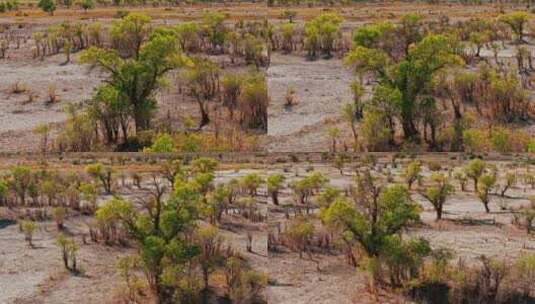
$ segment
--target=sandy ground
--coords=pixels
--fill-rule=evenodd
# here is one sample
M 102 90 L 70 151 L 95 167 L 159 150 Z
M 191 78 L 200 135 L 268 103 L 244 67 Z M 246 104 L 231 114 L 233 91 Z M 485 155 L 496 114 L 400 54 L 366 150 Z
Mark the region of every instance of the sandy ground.
M 517 257 L 523 253 L 535 253 L 535 237 L 529 236 L 522 230 L 512 225 L 513 215 L 509 210 L 502 210 L 498 204 L 502 198 L 493 195 L 490 205 L 491 212 L 486 214 L 481 203 L 471 192 L 466 194 L 455 194 L 448 200 L 444 210 L 444 218 L 448 220 L 442 223 L 434 223 L 435 213 L 431 205 L 426 201 L 415 195 L 418 201 L 422 204 L 424 211 L 421 216 L 424 222 L 428 227 L 421 229 L 410 230 L 412 235 L 423 237 L 430 241 L 434 248 L 443 247 L 453 249 L 458 257 L 474 260 L 482 255 L 508 260 Z M 534 191 L 524 193 L 518 189 L 514 189 L 507 194 L 513 196 L 502 199 L 509 208 L 516 208 L 528 205 L 527 194 L 534 195 Z
M 67 103 L 78 103 L 90 97 L 93 90 L 104 77 L 95 71 L 90 73 L 87 66 L 76 64 L 64 64 L 65 58 L 62 54 L 50 57 L 46 57 L 44 61 L 34 60 L 20 60 L 0 61 L 0 104 L 0 151 L 16 151 L 35 150 L 39 149 L 39 137 L 32 133 L 33 129 L 40 124 L 60 123 L 66 119 L 66 115 L 63 109 Z M 49 97 L 48 93 L 50 87 L 54 87 L 58 102 L 52 104 L 48 103 Z M 13 92 L 13 87 L 18 83 L 20 88 L 24 88 L 24 92 L 18 93 Z M 29 102 L 29 94 L 34 94 L 33 101 Z
M 270 303 L 291 304 L 306 304 L 310 303 L 337 304 L 367 303 L 363 301 L 355 301 L 365 283 L 365 277 L 355 269 L 348 267 L 342 257 L 330 256 L 322 257 L 320 265 L 321 272 L 317 271 L 315 263 L 306 258 L 300 259 L 297 253 L 293 253 L 275 254 L 270 254 L 269 263 L 270 267 L 269 271 L 271 280 L 275 281 L 274 285 L 268 287 L 267 294 Z
M 12 304 L 71 303 L 104 303 L 106 299 L 109 299 L 118 285 L 119 280 L 114 267 L 117 258 L 129 250 L 115 247 L 106 247 L 98 244 L 80 245 L 78 261 L 84 273 L 78 275 L 71 275 L 64 270 L 60 251 L 55 244 L 55 237 L 57 233 L 54 222 L 40 223 L 33 242 L 36 248 L 28 247 L 23 234 L 19 232 L 18 225 L 12 225 L 0 230 L 0 284 L 2 288 L 0 294 L 0 303 Z M 73 234 L 79 244 L 82 238 L 78 235 L 84 228 L 80 219 L 73 219 L 66 222 L 67 230 Z
M 341 60 L 337 59 L 309 61 L 302 56 L 282 55 L 274 54 L 267 74 L 268 78 L 268 86 L 271 102 L 268 112 L 268 134 L 270 141 L 266 150 L 277 152 L 300 151 L 328 151 L 329 141 L 326 131 L 326 125 L 340 125 L 340 110 L 343 105 L 351 101 L 352 97 L 349 87 L 349 83 L 353 78 L 350 70 L 343 66 Z M 285 106 L 287 93 L 290 87 L 295 91 L 296 104 L 290 107 Z

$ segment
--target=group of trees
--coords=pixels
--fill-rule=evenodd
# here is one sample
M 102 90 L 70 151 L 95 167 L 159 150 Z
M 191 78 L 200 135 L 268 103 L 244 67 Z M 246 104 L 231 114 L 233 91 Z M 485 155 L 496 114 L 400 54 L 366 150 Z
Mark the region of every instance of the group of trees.
M 82 0 L 78 1 L 70 0 L 40 0 L 37 6 L 46 12 L 52 15 L 56 9 L 61 8 L 71 9 L 74 5 L 86 11 L 95 7 L 119 7 L 147 6 L 149 5 L 153 7 L 162 6 L 171 7 L 178 6 L 184 2 L 176 0 L 150 0 L 152 1 L 144 0 Z M 187 3 L 193 3 L 197 1 L 191 1 Z M 31 7 L 34 5 L 30 4 L 27 6 Z M 213 2 L 221 2 L 219 1 L 210 1 Z
M 141 14 L 130 14 L 112 23 L 108 30 L 96 22 L 88 25 L 66 23 L 50 27 L 45 33 L 37 32 L 34 36 L 38 57 L 64 49 L 69 63 L 71 52 L 81 50 L 80 61 L 101 69 L 109 75 L 107 81 L 98 87 L 82 112 L 73 106 L 68 107 L 69 118 L 58 139 L 58 144 L 61 150 L 86 151 L 99 148 L 100 144 L 121 146 L 125 149 L 135 149 L 144 144 L 143 134 L 154 130 L 177 131 L 154 123 L 157 110 L 157 93 L 169 85 L 167 78 L 170 74 L 178 75 L 177 87 L 195 100 L 199 106 L 200 120 L 198 127 L 199 131 L 212 120 L 212 108 L 221 117 L 221 108 L 226 108 L 231 121 L 236 121 L 237 127 L 245 131 L 255 129 L 265 132 L 267 128 L 267 109 L 269 101 L 265 77 L 258 69 L 266 64 L 262 23 L 239 22 L 233 31 L 225 23 L 226 15 L 218 13 L 207 13 L 202 23 L 183 23 L 173 27 L 153 27 L 149 17 Z M 224 66 L 202 55 L 202 51 L 211 54 L 229 53 L 233 61 L 242 56 L 245 63 L 255 65 L 257 71 L 223 73 Z M 228 124 L 215 123 L 216 141 L 221 127 L 238 129 Z M 188 121 L 183 124 L 188 132 Z M 192 138 L 187 132 L 185 137 Z
M 252 174 L 223 183 L 215 181 L 215 171 L 219 163 L 212 159 L 200 158 L 187 163 L 179 160 L 169 160 L 161 164 L 159 171 L 148 175 L 133 174 L 128 177 L 107 165 L 96 163 L 87 165 L 84 173 L 61 173 L 44 169 L 34 172 L 25 165 L 14 166 L 0 182 L 0 204 L 16 210 L 23 208 L 28 211 L 20 213 L 26 220 L 21 222 L 21 230 L 30 246 L 39 221 L 54 218 L 58 228 L 57 244 L 66 269 L 74 273 L 81 271 L 76 255 L 87 241 L 84 234 L 82 245 L 75 237 L 68 237 L 61 232 L 67 219 L 76 216 L 82 212 L 95 217 L 88 223 L 91 240 L 110 246 L 134 245 L 138 250 L 137 254 L 120 258 L 118 269 L 125 282 L 125 301 L 143 301 L 143 295 L 153 294 L 160 303 L 204 303 L 214 295 L 209 278 L 215 272 L 225 276 L 224 297 L 235 303 L 264 303 L 262 290 L 267 283 L 266 275 L 251 268 L 244 257 L 235 249 L 225 244 L 218 227 L 223 221 L 223 213 L 236 213 L 252 221 L 265 220 L 256 206 L 256 190 L 263 181 L 258 175 Z M 125 187 L 137 188 L 141 193 L 135 201 L 129 201 L 119 195 Z M 98 196 L 113 194 L 112 198 L 97 204 Z M 247 251 L 255 250 L 251 245 L 247 245 Z M 139 274 L 146 274 L 145 278 Z
M 402 16 L 400 22 L 381 21 L 357 27 L 350 38 L 339 28 L 343 18 L 334 13 L 325 13 L 306 22 L 302 29 L 291 18 L 272 29 L 269 41 L 271 49 L 288 53 L 303 51 L 309 59 L 316 59 L 320 54 L 329 59 L 335 50 L 353 70 L 357 79 L 350 85 L 355 99 L 342 110 L 352 130 L 355 149 L 378 151 L 396 149 L 401 145 L 424 142 L 429 150 L 435 151 L 446 150 L 460 151 L 464 150 L 529 151 L 534 142 L 526 132 L 512 132 L 508 125 L 512 123 L 524 123 L 534 115 L 528 91 L 531 87 L 532 61 L 530 52 L 522 45 L 526 40 L 526 29 L 531 27 L 528 14 L 521 12 L 513 12 L 499 16 L 496 20 L 472 19 L 450 23 L 447 17 L 441 17 L 437 20 L 425 20 L 422 15 L 412 13 Z M 516 50 L 517 69 L 508 66 L 511 60 L 499 57 L 498 53 L 507 46 Z M 499 138 L 504 132 L 512 135 L 505 145 L 500 145 Z M 485 118 L 490 128 L 473 119 L 475 114 Z M 480 51 L 484 48 L 493 52 L 493 57 L 482 57 Z M 369 85 L 373 88 L 370 97 L 366 97 Z M 294 16 L 291 11 L 285 15 Z
M 453 23 L 443 16 L 435 20 L 424 20 L 422 15 L 411 13 L 403 16 L 399 22 L 380 21 L 357 27 L 351 37 L 341 30 L 342 18 L 335 13 L 324 13 L 300 25 L 294 22 L 296 11 L 285 11 L 283 15 L 288 21 L 275 25 L 267 21 L 239 21 L 230 27 L 227 15 L 216 12 L 207 13 L 200 22 L 184 22 L 172 27 L 153 27 L 149 17 L 138 14 L 125 15 L 108 29 L 99 23 L 64 23 L 33 34 L 36 58 L 64 51 L 68 64 L 72 53 L 83 49 L 82 61 L 99 67 L 111 74 L 109 81 L 101 86 L 88 103 L 89 110 L 72 116 L 72 124 L 83 127 L 65 128 L 61 145 L 63 149 L 81 151 L 100 143 L 122 146 L 118 149 L 137 149 L 145 144 L 138 133 L 156 129 L 155 133 L 166 132 L 170 123 L 153 123 L 157 110 L 157 93 L 168 86 L 167 75 L 179 75 L 178 89 L 198 103 L 199 114 L 198 130 L 210 123 L 217 129 L 227 126 L 215 120 L 224 121 L 221 109 L 226 109 L 231 120 L 246 131 L 252 129 L 267 130 L 268 92 L 265 77 L 258 72 L 224 73 L 226 63 L 206 58 L 205 54 L 227 55 L 232 64 L 249 64 L 258 68 L 269 65 L 271 52 L 280 50 L 286 53 L 302 51 L 311 59 L 319 57 L 329 58 L 337 53 L 358 77 L 350 84 L 354 99 L 341 110 L 351 128 L 354 149 L 375 151 L 396 150 L 406 146 L 420 145 L 430 151 L 520 151 L 533 151 L 535 143 L 527 132 L 513 130 L 512 124 L 523 124 L 533 116 L 533 107 L 529 95 L 533 66 L 530 52 L 522 45 L 531 34 L 529 15 L 522 12 L 503 14 L 494 20 L 470 19 Z M 509 67 L 513 60 L 497 56 L 504 47 L 514 48 L 516 69 Z M 90 145 L 71 141 L 78 130 Z M 493 52 L 493 56 L 481 56 L 482 49 Z M 188 134 L 178 136 L 192 138 Z
M 314 60 L 320 57 L 327 59 L 331 58 L 335 54 L 343 54 L 349 49 L 350 43 L 342 32 L 340 27 L 343 20 L 337 13 L 324 13 L 308 21 L 302 26 L 294 22 L 293 19 L 297 13 L 294 11 L 286 11 L 282 16 L 289 20 L 276 25 L 270 25 L 269 40 L 269 45 L 272 50 L 277 51 L 281 51 L 286 54 L 304 52 L 309 60 Z
M 76 60 L 98 68 L 108 75 L 108 79 L 96 89 L 92 97 L 81 107 L 70 105 L 66 107 L 68 118 L 52 145 L 62 151 L 85 151 L 114 148 L 121 150 L 139 150 L 153 142 L 159 133 L 172 133 L 174 139 L 178 141 L 175 146 L 184 151 L 213 149 L 218 150 L 241 150 L 256 149 L 256 134 L 267 132 L 267 109 L 269 100 L 266 81 L 262 68 L 269 64 L 269 51 L 266 44 L 270 26 L 267 22 L 238 20 L 233 26 L 226 14 L 218 12 L 207 12 L 199 22 L 185 22 L 172 26 L 154 26 L 150 17 L 140 14 L 127 12 L 109 26 L 96 22 L 66 22 L 49 26 L 45 31 L 37 31 L 22 40 L 33 43 L 33 57 L 42 59 L 46 56 L 64 53 L 66 58 L 64 65 L 71 62 L 72 54 L 82 51 Z M 186 100 L 190 98 L 198 104 L 200 120 L 195 131 L 189 115 L 177 114 L 183 121 L 173 122 L 169 110 L 167 116 L 157 115 L 159 98 L 157 94 L 170 88 L 175 87 L 180 97 Z M 11 40 L 16 38 L 16 44 L 20 46 L 19 36 L 6 35 L 0 42 L 2 58 L 13 44 Z M 201 130 L 211 122 L 210 132 L 191 132 Z M 57 101 L 57 94 L 51 92 L 51 102 Z M 30 101 L 36 93 L 28 91 Z M 50 130 L 42 134 L 47 141 Z M 206 55 L 217 55 L 214 60 Z M 230 64 L 232 71 L 225 70 Z
M 75 23 L 63 22 L 63 23 L 49 26 L 45 31 L 37 31 L 32 34 L 32 38 L 34 42 L 33 53 L 34 58 L 44 59 L 44 56 L 58 54 L 62 51 L 65 55 L 66 59 L 65 63 L 69 63 L 71 54 L 80 50 L 93 46 L 98 46 L 102 45 L 103 39 L 103 26 L 100 22 L 88 23 Z
M 321 265 L 313 256 L 326 250 L 343 252 L 351 266 L 363 265 L 370 273 L 376 287 L 386 285 L 405 288 L 417 288 L 412 291 L 418 297 L 425 296 L 425 290 L 419 290 L 415 282 L 424 285 L 434 278 L 456 290 L 455 273 L 460 271 L 471 276 L 462 284 L 475 290 L 455 295 L 462 298 L 475 296 L 496 297 L 474 282 L 483 278 L 487 260 L 482 258 L 483 268 L 460 269 L 442 263 L 452 255 L 439 248 L 432 248 L 428 240 L 410 237 L 404 232 L 420 222 L 421 204 L 430 204 L 436 212 L 436 220 L 443 220 L 444 209 L 453 193 L 458 189 L 480 200 L 486 212 L 490 212 L 492 203 L 503 208 L 498 198 L 505 198 L 510 189 L 525 190 L 535 187 L 535 178 L 529 167 L 525 168 L 516 165 L 500 171 L 497 166 L 476 158 L 456 168 L 443 164 L 419 161 L 378 163 L 372 159 L 351 164 L 353 182 L 343 189 L 330 185 L 327 176 L 313 169 L 303 176 L 290 179 L 291 174 L 254 172 L 226 180 L 216 180 L 217 161 L 207 158 L 199 158 L 191 161 L 169 160 L 161 162 L 154 173 L 122 173 L 103 163 L 89 163 L 83 173 L 54 171 L 45 169 L 33 170 L 24 165 L 14 165 L 0 181 L 0 205 L 14 209 L 20 207 L 26 209 L 21 227 L 28 243 L 32 246 L 32 236 L 37 228 L 35 221 L 53 218 L 60 233 L 69 218 L 84 213 L 96 217 L 89 223 L 91 240 L 110 246 L 135 245 L 139 253 L 120 260 L 119 270 L 125 282 L 125 296 L 134 301 L 143 295 L 143 290 L 150 290 L 164 303 L 182 301 L 191 303 L 202 302 L 210 293 L 210 278 L 213 273 L 225 274 L 225 296 L 241 303 L 254 303 L 261 300 L 261 291 L 268 278 L 251 269 L 236 251 L 225 247 L 217 228 L 228 220 L 225 214 L 239 215 L 253 222 L 266 221 L 257 203 L 267 196 L 274 208 L 284 213 L 286 219 L 277 236 L 270 233 L 267 247 L 275 251 L 281 244 Z M 519 260 L 511 270 L 515 274 L 500 292 L 500 296 L 530 297 L 532 292 L 523 288 L 528 257 Z M 57 242 L 66 269 L 75 273 L 79 271 L 77 253 L 84 248 L 75 239 L 59 234 Z M 534 198 L 530 205 L 511 209 L 515 224 L 523 227 L 531 234 L 535 220 Z M 135 187 L 141 194 L 132 201 L 120 196 L 126 188 L 131 193 Z M 348 174 L 347 159 L 334 161 L 342 176 Z M 97 205 L 98 196 L 110 194 L 114 197 Z M 251 233 L 248 237 L 247 251 L 253 251 Z M 444 270 L 438 273 L 436 267 Z
M 101 211 L 117 212 L 124 229 L 139 243 L 141 264 L 149 275 L 148 282 L 163 302 L 183 301 L 195 302 L 195 290 L 186 290 L 185 285 L 195 289 L 195 269 L 187 264 L 198 265 L 203 282 L 202 289 L 208 289 L 208 277 L 213 271 L 230 267 L 228 275 L 228 297 L 235 302 L 256 303 L 262 286 L 266 284 L 265 277 L 250 270 L 246 270 L 237 256 L 231 252 L 224 253 L 216 226 L 198 226 L 194 223 L 196 219 L 205 218 L 214 225 L 218 224 L 221 219 L 222 206 L 231 195 L 226 185 L 213 186 L 213 173 L 216 163 L 207 159 L 200 159 L 193 162 L 190 171 L 184 171 L 176 175 L 172 193 L 167 201 L 156 201 L 146 207 L 147 213 L 136 213 L 129 202 L 115 200 L 103 205 Z
M 354 99 L 343 109 L 343 116 L 351 127 L 355 149 L 375 151 L 395 150 L 401 146 L 424 143 L 427 150 L 435 151 L 518 151 L 523 152 L 533 150 L 534 143 L 527 132 L 514 132 L 510 124 L 523 124 L 533 116 L 532 102 L 529 97 L 533 69 L 531 53 L 523 45 L 532 28 L 528 13 L 516 12 L 504 14 L 493 20 L 474 18 L 453 23 L 444 15 L 435 20 L 425 20 L 422 15 L 411 13 L 402 16 L 399 22 L 381 21 L 363 25 L 355 28 L 350 36 L 340 29 L 343 19 L 335 13 L 324 13 L 308 21 L 302 26 L 294 23 L 295 11 L 286 11 L 282 16 L 289 20 L 271 28 L 268 44 L 272 50 L 287 53 L 304 53 L 309 59 L 330 58 L 335 52 L 355 72 L 356 80 L 350 84 Z M 499 52 L 509 46 L 515 51 L 516 69 L 510 66 L 514 60 L 498 57 Z M 481 57 L 482 48 L 492 52 L 493 56 Z M 473 118 L 477 115 L 485 119 L 485 124 Z
M 372 96 L 362 106 L 362 89 L 354 90 L 355 101 L 344 113 L 353 129 L 356 120 L 361 120 L 362 142 L 355 142 L 355 146 L 364 145 L 364 149 L 377 150 L 391 149 L 400 144 L 425 142 L 430 150 L 468 150 L 529 151 L 533 141 L 527 133 L 520 132 L 505 141 L 497 132 L 509 132 L 508 129 L 496 125 L 526 121 L 532 116 L 529 99 L 526 94 L 526 86 L 522 84 L 524 69 L 515 70 L 505 67 L 503 62 L 496 56 L 513 32 L 517 38 L 512 42 L 523 43 L 524 28 L 528 21 L 527 14 L 517 12 L 500 16 L 496 21 L 473 19 L 451 25 L 447 20 L 440 22 L 424 22 L 422 16 L 415 14 L 406 14 L 398 24 L 387 22 L 374 23 L 357 28 L 353 35 L 353 48 L 345 57 L 346 64 L 352 67 L 358 77 L 352 88 L 362 88 L 372 83 Z M 494 61 L 480 59 L 480 51 L 483 46 L 496 50 Z M 476 128 L 482 124 L 470 118 L 477 114 L 487 120 L 490 126 L 487 132 Z M 484 145 L 485 137 L 491 138 L 492 145 Z M 475 67 L 475 72 L 465 69 L 467 64 Z M 470 53 L 471 44 L 476 46 L 476 53 Z M 353 111 L 354 115 L 347 115 L 347 111 Z
M 414 297 L 431 299 L 440 290 L 426 290 L 428 284 L 443 284 L 447 286 L 444 296 L 449 292 L 450 303 L 471 303 L 476 298 L 483 298 L 494 303 L 508 303 L 512 299 L 531 299 L 534 290 L 525 289 L 525 276 L 530 276 L 535 265 L 526 266 L 533 257 L 527 255 L 509 264 L 485 257 L 481 257 L 482 266 L 454 266 L 448 262 L 453 258 L 453 251 L 442 248 L 432 248 L 430 242 L 421 238 L 412 238 L 405 232 L 419 226 L 422 207 L 429 203 L 436 212 L 436 221 L 443 220 L 444 208 L 451 197 L 456 191 L 472 192 L 472 197 L 481 202 L 486 212 L 490 212 L 489 204 L 491 200 L 503 210 L 509 209 L 514 218 L 514 223 L 531 233 L 534 217 L 533 203 L 518 209 L 501 204 L 509 189 L 527 189 L 533 187 L 533 174 L 529 168 L 510 168 L 502 174 L 494 164 L 478 159 L 472 160 L 457 168 L 450 168 L 446 165 L 432 162 L 425 164 L 417 160 L 401 164 L 395 159 L 390 163 L 379 164 L 372 160 L 352 165 L 353 184 L 343 189 L 329 185 L 328 180 L 323 174 L 314 171 L 285 185 L 284 175 L 273 175 L 268 178 L 268 189 L 277 194 L 286 187 L 290 188 L 294 195 L 282 205 L 277 195 L 273 200 L 275 207 L 296 210 L 292 218 L 286 210 L 286 220 L 278 224 L 278 232 L 272 231 L 268 238 L 268 249 L 277 252 L 282 245 L 298 253 L 303 258 L 304 254 L 320 268 L 318 257 L 323 252 L 339 252 L 344 254 L 348 264 L 368 269 L 376 287 L 385 286 L 404 288 Z M 484 280 L 487 272 L 498 271 L 497 266 L 509 267 L 509 271 L 503 272 L 496 286 L 478 285 L 479 280 Z M 337 157 L 333 162 L 343 175 L 347 174 L 347 162 L 340 162 Z M 457 275 L 466 279 L 459 282 Z M 459 189 L 453 181 L 459 181 Z M 472 190 L 466 186 L 469 180 Z
M 4 1 L 0 2 L 0 13 L 3 13 L 7 11 L 18 10 L 19 6 L 19 1 L 17 0 L 7 0 L 9 1 Z
M 73 4 L 86 11 L 95 7 L 95 2 L 92 0 L 81 0 L 77 1 L 69 0 L 58 0 L 60 1 L 52 0 L 40 0 L 37 4 L 38 7 L 48 14 L 53 15 L 56 10 L 58 6 L 63 6 L 67 8 L 72 8 Z M 102 1 L 97 1 L 98 4 Z

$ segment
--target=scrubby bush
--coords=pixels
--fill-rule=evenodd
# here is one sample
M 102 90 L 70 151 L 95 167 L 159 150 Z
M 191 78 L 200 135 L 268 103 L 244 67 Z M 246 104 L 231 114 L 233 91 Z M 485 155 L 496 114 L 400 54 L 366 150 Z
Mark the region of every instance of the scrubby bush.
M 56 244 L 60 249 L 63 262 L 65 269 L 76 274 L 79 270 L 77 260 L 77 255 L 79 247 L 75 240 L 71 238 L 66 237 L 63 233 L 59 233 L 56 239 Z
M 410 163 L 409 163 L 404 172 L 404 176 L 407 183 L 408 189 L 411 190 L 413 183 L 422 177 L 420 176 L 421 170 L 421 165 L 419 161 L 415 160 Z
M 284 233 L 285 237 L 289 240 L 289 245 L 295 249 L 299 253 L 299 257 L 302 258 L 303 253 L 307 253 L 307 245 L 309 244 L 314 233 L 314 227 L 313 223 L 309 221 L 305 218 L 296 218 L 289 223 Z
M 58 230 L 63 230 L 64 228 L 64 221 L 67 214 L 67 209 L 62 207 L 55 207 L 52 212 L 54 220 L 56 223 Z
M 21 229 L 24 233 L 25 237 L 25 241 L 27 242 L 30 247 L 32 247 L 34 246 L 32 242 L 34 233 L 37 228 L 37 226 L 35 222 L 27 220 L 21 222 Z
M 268 193 L 271 197 L 274 205 L 279 205 L 279 191 L 283 188 L 283 184 L 285 180 L 285 176 L 281 174 L 273 174 L 269 176 L 268 176 L 266 180 Z
M 111 194 L 112 190 L 113 178 L 112 180 L 113 169 L 100 163 L 97 163 L 86 166 L 85 171 L 98 182 L 100 182 L 104 189 L 107 194 Z

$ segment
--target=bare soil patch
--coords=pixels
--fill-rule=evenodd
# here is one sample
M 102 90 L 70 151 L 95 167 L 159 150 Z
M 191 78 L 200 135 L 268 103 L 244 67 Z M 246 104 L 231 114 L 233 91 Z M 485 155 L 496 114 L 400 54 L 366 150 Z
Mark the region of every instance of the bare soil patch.
M 268 134 L 270 141 L 267 147 L 267 151 L 278 152 L 303 151 L 328 151 L 329 141 L 327 134 L 328 126 L 336 126 L 340 124 L 340 115 L 341 107 L 352 99 L 349 86 L 352 76 L 351 71 L 342 65 L 341 60 L 336 59 L 309 61 L 302 56 L 283 55 L 273 54 L 271 65 L 267 73 L 271 102 L 268 112 Z M 285 106 L 288 89 L 294 89 L 296 104 L 290 107 Z

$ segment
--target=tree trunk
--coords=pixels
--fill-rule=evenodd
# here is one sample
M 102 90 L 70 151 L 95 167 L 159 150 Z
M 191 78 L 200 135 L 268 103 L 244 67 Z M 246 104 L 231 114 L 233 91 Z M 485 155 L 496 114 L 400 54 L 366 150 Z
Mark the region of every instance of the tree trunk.
M 438 206 L 437 208 L 436 206 L 436 217 L 437 215 L 436 220 L 438 221 L 442 219 L 443 208 L 442 206 Z
M 206 107 L 205 103 L 198 99 L 197 101 L 198 103 L 201 116 L 201 120 L 199 124 L 199 130 L 210 122 L 210 118 L 209 117 L 207 109 L 206 111 Z
M 273 191 L 271 194 L 272 199 L 274 204 L 278 206 L 279 204 L 278 196 L 278 192 L 277 191 Z
M 403 122 L 402 124 L 404 135 L 405 138 L 408 139 L 416 141 L 418 138 L 418 132 L 411 117 L 410 120 L 407 116 L 407 118 L 403 118 Z

